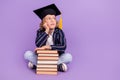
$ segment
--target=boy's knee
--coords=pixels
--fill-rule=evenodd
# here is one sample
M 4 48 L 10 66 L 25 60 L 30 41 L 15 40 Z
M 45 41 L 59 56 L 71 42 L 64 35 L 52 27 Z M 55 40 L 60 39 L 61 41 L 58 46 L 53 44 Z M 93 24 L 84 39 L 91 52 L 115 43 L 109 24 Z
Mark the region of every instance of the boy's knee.
M 29 57 L 33 56 L 34 53 L 31 51 L 26 51 L 24 54 L 24 58 L 27 59 Z
M 69 53 L 65 53 L 65 56 L 68 61 L 72 61 L 72 55 Z

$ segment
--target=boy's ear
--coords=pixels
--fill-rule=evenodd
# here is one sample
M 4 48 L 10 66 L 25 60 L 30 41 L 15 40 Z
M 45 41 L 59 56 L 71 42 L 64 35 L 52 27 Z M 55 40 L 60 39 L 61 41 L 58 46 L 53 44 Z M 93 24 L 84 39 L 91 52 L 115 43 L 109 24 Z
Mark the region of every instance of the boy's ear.
M 62 15 L 60 15 L 60 18 L 58 24 L 58 26 L 61 30 L 63 26 L 62 23 Z

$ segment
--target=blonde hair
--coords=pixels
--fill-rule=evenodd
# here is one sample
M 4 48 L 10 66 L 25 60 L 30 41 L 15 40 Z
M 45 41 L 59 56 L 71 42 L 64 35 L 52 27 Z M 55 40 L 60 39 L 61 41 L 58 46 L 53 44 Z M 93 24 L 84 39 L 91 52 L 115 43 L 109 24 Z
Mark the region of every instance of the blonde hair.
M 39 26 L 40 28 L 40 30 L 44 30 L 44 26 L 43 26 L 45 22 L 45 18 L 43 18 Z M 56 27 L 58 27 L 58 21 L 56 21 Z

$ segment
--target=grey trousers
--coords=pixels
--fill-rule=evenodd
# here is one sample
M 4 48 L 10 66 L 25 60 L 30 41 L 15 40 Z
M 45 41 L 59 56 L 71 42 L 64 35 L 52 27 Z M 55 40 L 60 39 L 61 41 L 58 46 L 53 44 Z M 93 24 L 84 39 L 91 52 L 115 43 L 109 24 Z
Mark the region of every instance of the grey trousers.
M 37 65 L 37 55 L 35 55 L 35 53 L 31 51 L 26 51 L 24 55 L 24 58 L 29 61 L 33 63 L 35 65 Z M 68 63 L 72 61 L 72 55 L 69 53 L 65 53 L 63 54 L 59 57 L 58 64 L 65 63 L 67 64 Z

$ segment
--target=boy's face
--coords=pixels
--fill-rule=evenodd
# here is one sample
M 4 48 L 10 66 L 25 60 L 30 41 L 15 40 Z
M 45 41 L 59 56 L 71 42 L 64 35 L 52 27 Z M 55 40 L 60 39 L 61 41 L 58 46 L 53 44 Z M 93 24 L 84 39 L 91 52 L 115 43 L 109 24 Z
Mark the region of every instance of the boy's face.
M 54 15 L 46 15 L 45 17 L 45 21 L 47 25 L 49 28 L 50 29 L 54 29 L 56 26 L 56 16 Z

